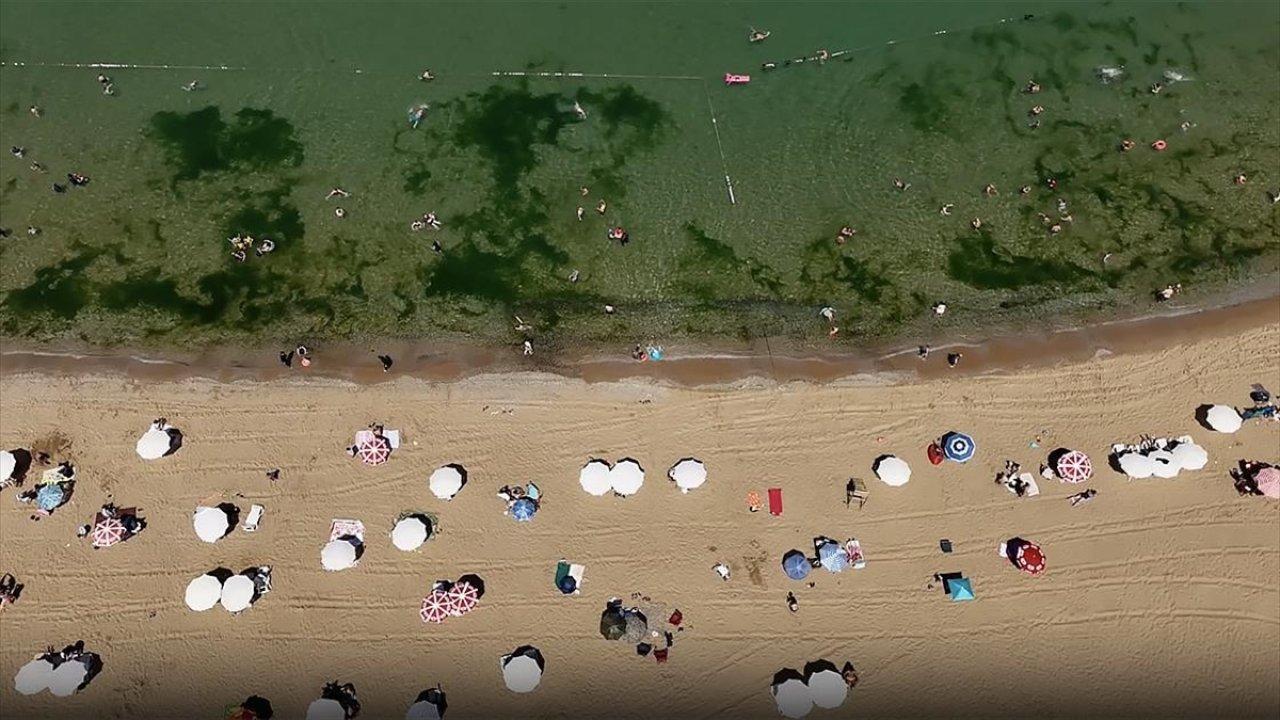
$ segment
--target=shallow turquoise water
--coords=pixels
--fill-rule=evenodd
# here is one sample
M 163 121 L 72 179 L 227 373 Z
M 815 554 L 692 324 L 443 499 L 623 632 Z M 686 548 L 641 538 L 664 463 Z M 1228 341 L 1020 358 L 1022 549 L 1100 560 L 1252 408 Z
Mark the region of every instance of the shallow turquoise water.
M 0 136 L 29 152 L 0 162 L 0 225 L 17 231 L 0 246 L 0 326 L 7 335 L 113 343 L 377 336 L 513 338 L 509 316 L 519 313 L 548 343 L 623 342 L 688 334 L 826 336 L 815 309 L 831 303 L 849 333 L 836 342 L 921 328 L 933 300 L 948 299 L 954 328 L 1146 303 L 1150 289 L 1183 280 L 1191 291 L 1275 273 L 1277 212 L 1263 193 L 1280 185 L 1280 9 L 1273 4 L 963 3 L 868 5 L 679 4 L 67 5 L 7 3 L 0 8 Z M 225 238 L 238 231 L 273 237 L 279 250 L 241 265 L 231 260 Z M 92 68 L 58 66 L 94 62 L 235 69 L 112 69 L 117 95 L 102 96 Z M 760 62 L 812 55 L 817 48 L 854 51 L 836 60 L 760 72 Z M 525 70 L 628 76 L 559 79 L 495 77 L 492 72 Z M 73 169 L 93 177 L 90 187 L 54 195 L 48 186 Z M 1047 234 L 1036 213 L 1056 215 L 1060 197 L 1074 219 L 1058 235 Z M 354 192 L 340 221 L 323 195 L 335 184 Z M 411 233 L 408 222 L 429 210 L 441 215 L 443 230 Z M 405 112 L 421 101 L 432 106 L 421 128 L 410 129 Z M 621 248 L 603 236 L 609 224 L 625 225 L 633 241 Z M 1124 77 L 1104 85 L 1093 72 L 1100 65 L 1125 66 Z M 1150 94 L 1167 69 L 1191 78 Z M 724 87 L 724 72 L 751 73 L 750 86 Z M 764 44 L 744 42 L 751 25 L 773 31 Z M 860 233 L 843 247 L 832 240 L 845 223 Z M 1039 129 L 1027 128 L 1027 108 L 1044 105 Z M 1018 90 L 1034 76 L 1046 89 L 1032 98 Z M 1140 142 L 1131 154 L 1114 149 L 1124 136 Z M 584 123 L 571 114 L 575 98 L 590 112 Z M 1164 154 L 1146 148 L 1157 137 L 1171 143 Z M 604 218 L 591 211 L 600 196 L 610 203 Z M 438 76 L 431 84 L 415 80 L 425 66 Z M 606 301 L 622 309 L 607 319 L 599 310 Z M 990 199 L 980 189 L 990 181 L 1002 192 Z M 27 170 L 34 157 L 50 172 Z

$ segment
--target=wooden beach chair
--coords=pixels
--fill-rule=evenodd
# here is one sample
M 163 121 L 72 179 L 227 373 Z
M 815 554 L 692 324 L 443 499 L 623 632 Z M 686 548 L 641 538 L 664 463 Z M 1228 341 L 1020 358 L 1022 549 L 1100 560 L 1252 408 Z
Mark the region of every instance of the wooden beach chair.
M 846 505 L 851 506 L 855 500 L 861 510 L 869 496 L 869 491 L 864 480 L 857 478 L 851 478 L 850 482 L 852 486 L 852 490 L 847 490 Z

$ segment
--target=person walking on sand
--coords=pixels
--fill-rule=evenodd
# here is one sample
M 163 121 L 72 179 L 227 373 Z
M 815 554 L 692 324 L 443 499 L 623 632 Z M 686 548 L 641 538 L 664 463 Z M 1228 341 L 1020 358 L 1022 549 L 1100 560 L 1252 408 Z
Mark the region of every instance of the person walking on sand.
M 731 576 L 730 568 L 724 562 L 720 562 L 713 566 L 713 570 L 721 577 L 723 581 L 729 581 Z
M 393 364 L 393 359 L 388 355 L 377 355 L 378 358 L 381 364 L 384 373 L 389 372 L 389 371 Z
M 793 592 L 788 591 L 786 601 L 787 606 L 790 612 L 795 613 L 798 611 L 798 602 Z
M 955 368 L 963 357 L 963 354 L 958 352 L 948 353 L 947 359 L 948 367 Z

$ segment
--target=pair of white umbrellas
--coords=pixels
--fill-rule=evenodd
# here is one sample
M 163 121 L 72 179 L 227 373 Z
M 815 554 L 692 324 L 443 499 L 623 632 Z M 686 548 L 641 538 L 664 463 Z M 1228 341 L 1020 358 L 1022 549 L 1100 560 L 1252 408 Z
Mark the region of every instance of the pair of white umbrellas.
M 220 507 L 201 506 L 196 508 L 193 514 L 193 526 L 196 534 L 203 542 L 214 543 L 226 536 L 231 531 L 231 518 L 227 511 Z
M 73 695 L 88 678 L 89 668 L 85 661 L 78 659 L 69 660 L 61 663 L 55 668 L 53 663 L 41 656 L 32 660 L 20 668 L 14 679 L 14 687 L 17 692 L 24 695 L 32 695 L 47 690 L 56 697 L 67 697 Z
M 793 670 L 785 670 L 778 673 L 771 688 L 771 692 L 780 713 L 789 718 L 802 718 L 809 714 L 814 706 L 827 709 L 838 708 L 846 701 L 848 686 L 838 669 L 828 661 L 817 661 L 808 665 L 804 676 Z
M 212 574 L 205 574 L 194 579 L 188 584 L 185 595 L 185 602 L 192 611 L 203 612 L 221 603 L 228 612 L 237 613 L 247 609 L 252 605 L 256 592 L 256 586 L 252 577 L 244 575 L 233 575 L 224 582 L 218 577 Z
M 637 461 L 631 458 L 624 458 L 611 467 L 607 461 L 599 459 L 592 459 L 581 468 L 579 482 L 584 490 L 594 496 L 602 496 L 612 491 L 619 495 L 626 496 L 634 495 L 642 487 L 644 480 L 644 470 Z
M 1121 471 L 1131 478 L 1138 479 L 1145 479 L 1153 476 L 1166 479 L 1175 477 L 1183 470 L 1193 471 L 1202 469 L 1206 466 L 1208 459 L 1207 450 L 1193 442 L 1180 442 L 1170 450 L 1154 450 L 1145 454 L 1138 452 L 1128 452 L 1118 457 L 1117 461 Z

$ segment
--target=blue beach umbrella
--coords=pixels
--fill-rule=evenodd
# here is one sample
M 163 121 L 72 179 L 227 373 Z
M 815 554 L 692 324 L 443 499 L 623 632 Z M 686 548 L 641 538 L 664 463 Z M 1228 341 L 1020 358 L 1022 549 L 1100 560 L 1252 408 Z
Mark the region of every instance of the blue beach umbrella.
M 537 504 L 532 500 L 526 497 L 523 497 L 516 500 L 512 505 L 510 509 L 510 513 L 513 518 L 518 521 L 528 521 L 532 519 L 536 513 L 537 509 Z
M 944 436 L 942 444 L 944 456 L 950 460 L 962 463 L 972 458 L 976 448 L 972 438 L 965 434 L 957 432 L 950 432 Z
M 36 504 L 42 510 L 48 512 L 52 511 L 61 505 L 65 499 L 65 492 L 61 484 L 54 483 L 42 486 L 38 492 L 36 498 Z
M 806 578 L 811 570 L 811 566 L 807 557 L 799 550 L 792 550 L 785 554 L 782 559 L 782 567 L 786 575 L 793 580 L 802 580 Z
M 951 598 L 953 602 L 973 601 L 975 598 L 972 588 L 970 579 L 966 578 L 954 579 L 949 583 L 951 590 Z
M 829 571 L 833 573 L 838 573 L 848 569 L 849 565 L 847 554 L 836 541 L 830 540 L 820 545 L 818 549 L 818 555 L 821 565 Z

